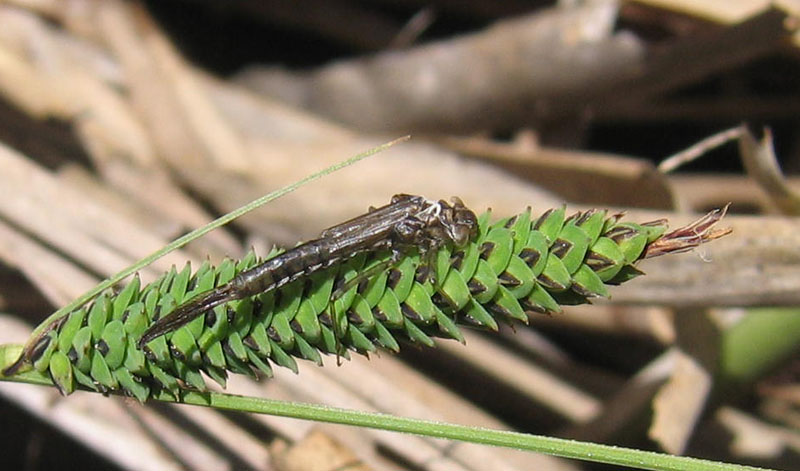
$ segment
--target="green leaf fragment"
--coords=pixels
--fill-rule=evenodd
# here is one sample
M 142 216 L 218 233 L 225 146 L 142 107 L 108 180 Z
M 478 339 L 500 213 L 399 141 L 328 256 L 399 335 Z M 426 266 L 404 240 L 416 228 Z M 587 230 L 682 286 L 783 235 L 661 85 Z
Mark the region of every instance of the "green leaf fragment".
M 191 268 L 188 262 L 181 271 L 174 277 L 170 289 L 170 293 L 178 305 L 185 301 L 185 295 L 187 291 L 189 280 L 191 276 Z
M 271 340 L 270 341 L 272 354 L 271 357 L 274 362 L 279 365 L 283 367 L 287 368 L 291 370 L 296 374 L 298 373 L 298 369 L 297 364 L 293 357 L 287 354 L 285 350 L 278 344 Z
M 447 275 L 442 284 L 440 290 L 441 295 L 450 307 L 454 310 L 459 310 L 465 306 L 471 297 L 469 289 L 458 270 L 451 270 Z
M 538 276 L 544 271 L 547 261 L 547 256 L 549 252 L 549 244 L 546 237 L 541 232 L 535 231 L 530 232 L 526 246 L 520 251 L 519 256 L 533 272 L 534 276 Z
M 638 260 L 648 242 L 647 232 L 643 230 L 642 226 L 634 223 L 620 223 L 605 235 L 616 243 L 624 255 L 626 264 L 631 264 Z
M 615 277 L 625 264 L 625 255 L 616 243 L 608 237 L 600 237 L 593 245 L 586 258 L 585 264 L 595 272 L 599 276 L 602 281 L 606 282 Z
M 153 378 L 161 385 L 162 389 L 172 393 L 173 397 L 179 393 L 180 387 L 178 379 L 168 373 L 154 363 L 149 363 L 148 367 Z
M 497 293 L 492 302 L 488 304 L 489 309 L 496 314 L 501 315 L 509 319 L 514 319 L 524 323 L 528 323 L 528 318 L 524 311 L 518 302 L 516 297 L 507 289 L 504 287 L 500 286 Z
M 273 318 L 273 320 L 267 332 L 270 339 L 276 342 L 282 348 L 286 350 L 292 350 L 294 347 L 294 334 L 288 321 L 285 315 L 276 314 Z
M 150 388 L 132 375 L 131 372 L 124 368 L 121 368 L 114 370 L 113 375 L 116 380 L 122 387 L 122 389 L 137 399 L 141 403 L 145 402 L 150 395 Z
M 122 318 L 124 329 L 126 333 L 134 338 L 139 338 L 146 329 L 149 324 L 145 310 L 145 304 L 141 302 L 137 302 L 128 306 L 128 307 Z
M 556 255 L 551 253 L 547 258 L 547 262 L 543 271 L 536 279 L 547 289 L 554 292 L 563 291 L 567 289 L 571 284 L 571 277 L 563 263 Z
M 461 312 L 467 316 L 468 320 L 471 324 L 483 327 L 493 331 L 498 330 L 498 326 L 496 321 L 492 315 L 487 312 L 483 305 L 473 298 L 465 307 Z
M 412 342 L 419 343 L 428 347 L 433 347 L 435 344 L 432 338 L 427 335 L 413 322 L 410 319 L 406 318 L 404 324 L 405 330 L 409 338 Z
M 531 290 L 531 293 L 521 302 L 526 311 L 531 311 L 541 313 L 553 313 L 562 311 L 558 303 L 548 291 L 541 285 L 538 284 Z
M 500 227 L 494 227 L 489 232 L 487 236 L 481 245 L 481 256 L 489 265 L 495 275 L 498 275 L 504 271 L 513 253 L 514 241 L 511 232 L 507 229 Z
M 395 291 L 391 290 L 386 290 L 383 296 L 376 307 L 375 306 L 374 316 L 380 319 L 381 323 L 394 328 L 400 327 L 403 323 L 403 314 L 401 308 L 401 306 Z
M 79 330 L 73 338 L 72 347 L 68 354 L 71 358 L 72 363 L 81 371 L 84 373 L 88 373 L 91 367 L 91 360 L 89 352 L 92 344 L 92 332 L 90 326 L 85 326 Z
M 584 230 L 590 239 L 590 245 L 595 243 L 603 231 L 607 217 L 607 212 L 603 210 L 596 210 L 592 209 L 581 214 L 575 219 L 575 225 Z
M 364 335 L 364 333 L 354 325 L 350 323 L 347 333 L 348 344 L 356 351 L 362 353 L 375 351 L 376 349 L 372 341 Z
M 480 259 L 474 277 L 468 281 L 468 286 L 473 297 L 473 299 L 480 303 L 485 303 L 490 301 L 494 296 L 499 285 L 499 280 L 491 268 L 485 260 Z
M 251 350 L 248 350 L 248 360 L 260 371 L 266 376 L 264 377 L 271 378 L 273 375 L 273 371 L 271 367 L 267 361 L 262 359 L 260 356 Z M 224 384 L 220 383 L 220 381 L 217 381 L 223 388 Z
M 111 307 L 111 303 L 107 292 L 104 292 L 95 300 L 90 309 L 89 312 L 87 324 L 91 330 L 93 339 L 98 339 L 102 333 L 105 326 L 109 320 L 112 308 Z
M 114 320 L 107 324 L 100 338 L 94 348 L 102 353 L 109 368 L 113 370 L 118 368 L 122 364 L 125 357 L 126 347 L 126 335 L 124 326 L 120 320 Z
M 530 207 L 529 207 L 523 212 L 511 219 L 511 224 L 509 228 L 513 236 L 514 241 L 513 254 L 518 255 L 527 242 L 531 230 Z
M 149 376 L 145 354 L 137 348 L 135 342 L 126 342 L 126 352 L 123 367 L 130 371 L 132 373 L 141 376 Z
M 400 351 L 400 347 L 398 343 L 389 330 L 381 323 L 377 323 L 375 327 L 375 331 L 377 339 L 378 344 L 384 348 L 395 353 Z
M 307 302 L 311 304 L 311 308 L 316 316 L 325 310 L 330 300 L 331 295 L 333 291 L 334 279 L 329 270 L 325 271 L 313 274 L 309 277 L 311 281 L 311 288 L 306 298 Z
M 114 390 L 118 388 L 118 383 L 112 374 L 103 356 L 98 354 L 92 355 L 91 363 L 90 376 L 95 382 L 109 390 Z
M 608 297 L 608 292 L 607 288 L 600 277 L 587 265 L 582 265 L 579 269 L 573 276 L 572 290 L 585 297 Z
M 551 252 L 560 258 L 567 272 L 570 274 L 574 274 L 583 263 L 588 246 L 591 241 L 591 237 L 581 228 L 570 222 L 565 224 L 561 232 L 551 247 Z
M 417 261 L 417 256 L 405 258 L 397 265 L 390 270 L 388 282 L 387 283 L 399 301 L 404 301 L 409 294 L 414 283 Z M 477 257 L 477 249 L 476 254 Z
M 534 230 L 543 235 L 549 245 L 553 243 L 560 232 L 565 220 L 566 208 L 565 206 L 561 206 L 560 208 L 547 210 L 534 224 Z
M 82 308 L 69 315 L 67 319 L 58 331 L 58 351 L 67 354 L 72 346 L 72 342 L 76 334 L 81 328 L 86 316 L 86 310 Z
M 54 351 L 56 351 L 58 346 L 57 337 L 58 333 L 54 330 L 52 330 L 41 337 L 35 345 L 31 356 L 34 369 L 41 373 L 47 371 L 50 359 Z
M 51 379 L 61 394 L 65 396 L 71 394 L 75 388 L 75 384 L 72 365 L 67 355 L 60 351 L 56 351 L 51 355 L 48 367 Z
M 365 329 L 371 329 L 375 323 L 375 319 L 369 304 L 364 297 L 359 294 L 356 294 L 352 304 L 348 312 L 348 321 Z
M 137 273 L 133 278 L 131 282 L 119 293 L 114 298 L 112 306 L 113 311 L 112 318 L 118 320 L 122 318 L 123 314 L 130 304 L 137 301 L 140 289 L 140 279 Z
M 247 361 L 247 349 L 244 344 L 240 336 L 236 331 L 227 337 L 227 343 L 228 349 L 225 351 L 229 354 L 228 359 L 232 354 L 238 361 L 246 363 Z
M 433 310 L 434 306 L 430 296 L 422 285 L 418 283 L 414 283 L 410 293 L 401 306 L 401 310 L 405 318 L 425 324 L 429 324 L 433 322 L 434 315 Z
M 518 299 L 527 296 L 536 284 L 536 278 L 533 272 L 523 260 L 517 257 L 513 257 L 505 271 L 498 277 L 503 287 L 509 290 L 513 297 Z
M 226 364 L 225 356 L 221 342 L 218 340 L 208 347 L 205 352 L 205 357 L 209 364 L 217 368 L 225 368 Z
M 94 391 L 99 391 L 97 384 L 88 374 L 77 368 L 73 368 L 72 372 L 75 382 L 88 389 Z
M 321 355 L 319 350 L 309 344 L 303 337 L 298 335 L 295 339 L 297 350 L 300 354 L 302 358 L 313 362 L 319 366 L 323 364 Z

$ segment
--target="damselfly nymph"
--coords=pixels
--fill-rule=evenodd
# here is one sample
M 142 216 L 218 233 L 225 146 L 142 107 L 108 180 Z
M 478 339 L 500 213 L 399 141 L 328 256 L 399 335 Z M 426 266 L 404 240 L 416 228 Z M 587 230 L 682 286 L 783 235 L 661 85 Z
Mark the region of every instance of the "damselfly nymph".
M 319 238 L 304 243 L 239 274 L 228 283 L 192 298 L 152 324 L 144 333 L 137 344 L 140 349 L 155 338 L 173 331 L 221 304 L 276 290 L 287 284 L 365 252 L 391 251 L 392 255 L 387 266 L 395 263 L 411 250 L 419 251 L 431 274 L 432 257 L 438 248 L 447 245 L 462 247 L 476 235 L 478 226 L 477 217 L 459 198 L 454 197 L 451 204 L 444 201 L 433 201 L 420 196 L 398 194 L 393 197 L 390 203 L 379 208 L 371 208 L 369 212 L 323 231 Z

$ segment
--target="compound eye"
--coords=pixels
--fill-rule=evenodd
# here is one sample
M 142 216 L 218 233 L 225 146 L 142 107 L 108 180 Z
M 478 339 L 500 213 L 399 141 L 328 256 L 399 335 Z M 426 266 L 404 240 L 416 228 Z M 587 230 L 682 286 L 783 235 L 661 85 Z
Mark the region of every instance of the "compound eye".
M 450 226 L 449 234 L 454 243 L 458 246 L 462 246 L 468 243 L 472 236 L 477 233 L 477 218 L 473 212 L 467 209 L 463 209 L 455 212 L 453 216 L 454 221 Z

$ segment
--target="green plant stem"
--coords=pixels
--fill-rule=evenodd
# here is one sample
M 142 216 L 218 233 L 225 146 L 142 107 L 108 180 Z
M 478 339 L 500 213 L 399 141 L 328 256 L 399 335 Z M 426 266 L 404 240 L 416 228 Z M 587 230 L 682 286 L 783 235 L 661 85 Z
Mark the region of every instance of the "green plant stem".
M 777 365 L 794 355 L 800 348 L 800 310 L 794 307 L 788 308 L 753 308 L 748 310 L 746 316 L 739 322 L 723 333 L 720 374 L 727 383 L 747 384 L 770 372 Z
M 348 410 L 315 404 L 297 403 L 211 392 L 204 393 L 190 392 L 183 397 L 183 403 L 236 411 L 257 413 L 378 429 L 523 450 L 563 457 L 651 470 L 698 471 L 720 470 L 729 471 L 760 470 L 760 468 L 711 461 L 572 440 L 439 422 L 393 416 L 386 414 Z
M 105 290 L 113 286 L 156 260 L 217 228 L 229 223 L 237 218 L 293 191 L 302 186 L 385 150 L 397 144 L 408 140 L 411 136 L 405 136 L 373 148 L 330 166 L 259 198 L 218 218 L 205 226 L 194 230 L 170 243 L 161 249 L 147 256 L 100 283 L 92 289 L 56 311 L 38 326 L 31 335 L 31 339 L 35 339 L 55 322 L 83 305 Z
M 356 411 L 315 404 L 299 403 L 221 393 L 185 391 L 180 400 L 163 398 L 164 401 L 209 407 L 222 410 L 255 413 L 378 429 L 536 452 L 562 457 L 649 470 L 668 471 L 754 471 L 765 469 L 753 467 L 671 455 L 579 441 L 424 420 L 400 417 L 379 413 Z M 53 385 L 48 376 L 34 370 L 17 374 L 7 378 L 0 375 L 0 379 L 39 385 Z M 18 345 L 5 345 L 0 348 L 0 360 L 5 368 L 18 355 L 22 348 Z

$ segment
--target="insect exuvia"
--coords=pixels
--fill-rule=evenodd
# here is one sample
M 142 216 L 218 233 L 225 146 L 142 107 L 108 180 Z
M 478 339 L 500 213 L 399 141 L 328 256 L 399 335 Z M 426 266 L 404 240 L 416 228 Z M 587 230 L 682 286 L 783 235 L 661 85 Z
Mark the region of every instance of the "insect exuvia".
M 431 259 L 437 249 L 446 244 L 452 244 L 458 247 L 464 246 L 475 236 L 478 226 L 476 215 L 454 196 L 451 204 L 444 201 L 432 201 L 420 196 L 400 194 L 394 196 L 389 204 L 330 228 L 322 232 L 319 238 L 304 243 L 239 274 L 228 283 L 210 291 L 202 293 L 180 305 L 173 311 L 150 326 L 136 343 L 140 349 L 153 339 L 175 330 L 217 306 L 232 301 L 277 289 L 299 278 L 348 259 L 360 253 L 387 250 L 393 252 L 389 263 L 395 263 L 410 250 L 418 250 L 430 269 Z

